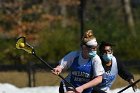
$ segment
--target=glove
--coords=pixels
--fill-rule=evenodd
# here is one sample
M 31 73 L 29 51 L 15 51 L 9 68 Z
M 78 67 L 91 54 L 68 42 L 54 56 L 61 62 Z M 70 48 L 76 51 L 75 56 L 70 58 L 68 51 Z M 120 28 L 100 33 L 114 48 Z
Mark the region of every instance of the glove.
M 136 92 L 137 88 L 138 88 L 136 84 L 132 86 L 134 92 Z M 134 79 L 130 79 L 129 84 L 130 84 L 134 83 Z

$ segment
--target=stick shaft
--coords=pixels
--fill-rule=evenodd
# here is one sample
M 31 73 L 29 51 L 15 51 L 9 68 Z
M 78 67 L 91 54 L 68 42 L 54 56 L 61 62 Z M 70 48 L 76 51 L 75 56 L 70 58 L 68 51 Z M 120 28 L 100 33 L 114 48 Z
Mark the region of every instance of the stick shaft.
M 131 87 L 140 81 L 140 79 L 138 79 L 138 80 L 131 84 L 127 86 L 118 92 L 116 93 L 120 93 L 124 91 L 130 87 Z
M 50 70 L 53 70 L 53 67 L 51 66 L 45 61 L 41 58 L 39 57 L 34 53 L 32 54 L 38 59 L 45 65 L 48 67 L 49 67 Z M 75 89 L 73 90 L 77 90 L 75 88 L 75 86 L 74 86 L 69 82 L 62 76 L 59 74 L 58 76 L 68 84 L 72 87 Z
M 33 54 L 36 58 L 40 60 L 42 63 L 48 67 L 49 67 L 50 70 L 53 70 L 53 67 L 52 67 L 45 61 L 41 58 L 39 57 L 35 54 Z

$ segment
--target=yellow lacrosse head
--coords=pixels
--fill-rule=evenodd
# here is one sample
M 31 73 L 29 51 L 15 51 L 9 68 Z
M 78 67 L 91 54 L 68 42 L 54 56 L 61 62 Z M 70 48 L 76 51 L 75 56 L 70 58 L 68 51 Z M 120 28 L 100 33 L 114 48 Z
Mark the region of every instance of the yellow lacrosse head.
M 25 37 L 19 37 L 17 40 L 16 44 L 16 48 L 19 49 L 21 49 L 31 54 L 33 54 L 34 50 L 32 46 L 30 46 L 27 42 L 26 44 L 26 40 Z

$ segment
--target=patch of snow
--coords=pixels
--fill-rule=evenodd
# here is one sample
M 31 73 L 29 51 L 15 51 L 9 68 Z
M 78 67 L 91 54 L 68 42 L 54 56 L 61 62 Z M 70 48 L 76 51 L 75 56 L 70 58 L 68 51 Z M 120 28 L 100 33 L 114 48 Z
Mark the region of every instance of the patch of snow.
M 7 83 L 2 83 L 4 84 L 0 84 L 0 93 L 59 93 L 59 91 L 57 90 L 59 90 L 58 86 L 47 86 L 33 87 L 29 87 L 19 88 L 11 84 Z M 140 89 L 136 89 L 138 90 L 135 92 L 134 92 L 132 88 L 131 87 L 129 88 L 122 93 L 126 93 L 140 93 Z M 119 88 L 111 90 L 111 93 L 116 93 L 122 89 L 124 88 Z

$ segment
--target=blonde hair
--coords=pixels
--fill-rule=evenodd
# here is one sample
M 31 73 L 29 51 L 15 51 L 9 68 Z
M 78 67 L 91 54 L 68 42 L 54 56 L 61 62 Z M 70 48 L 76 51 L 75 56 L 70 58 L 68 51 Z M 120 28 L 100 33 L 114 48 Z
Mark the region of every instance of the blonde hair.
M 92 31 L 93 30 L 87 30 L 84 34 L 82 38 L 82 44 L 84 44 L 91 40 L 95 38 L 96 39 Z

